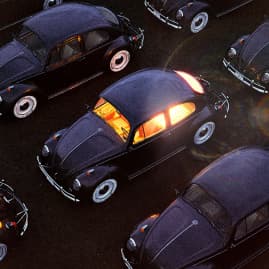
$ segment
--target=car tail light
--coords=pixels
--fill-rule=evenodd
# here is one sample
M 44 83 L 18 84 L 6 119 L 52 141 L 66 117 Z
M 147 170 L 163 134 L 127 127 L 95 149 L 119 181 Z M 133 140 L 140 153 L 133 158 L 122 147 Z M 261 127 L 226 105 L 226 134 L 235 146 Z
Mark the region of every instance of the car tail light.
M 205 93 L 203 88 L 199 81 L 196 78 L 189 74 L 185 72 L 179 71 L 175 71 L 177 75 L 178 75 L 186 81 L 188 85 L 192 88 L 193 91 L 200 94 L 204 94 Z

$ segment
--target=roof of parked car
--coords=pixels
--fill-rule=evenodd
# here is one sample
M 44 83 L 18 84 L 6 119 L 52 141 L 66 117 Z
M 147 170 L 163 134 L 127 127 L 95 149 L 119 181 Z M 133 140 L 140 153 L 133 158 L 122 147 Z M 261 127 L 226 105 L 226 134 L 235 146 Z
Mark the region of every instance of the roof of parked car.
M 134 73 L 113 84 L 99 95 L 113 104 L 130 122 L 133 127 L 135 127 L 149 119 L 158 113 L 166 109 L 171 105 L 187 101 L 195 97 L 196 95 L 184 79 L 178 75 L 173 71 L 167 71 L 160 69 L 146 69 Z
M 235 223 L 265 204 L 269 202 L 269 151 L 259 147 L 244 147 L 231 152 L 218 159 L 203 170 L 191 181 L 201 186 L 226 209 L 231 218 L 233 223 Z
M 33 16 L 29 19 L 24 22 L 24 25 L 34 32 L 37 33 L 46 45 L 47 47 L 51 47 L 67 38 L 79 33 L 88 32 L 86 31 L 92 30 L 103 27 L 110 27 L 114 25 L 111 20 L 107 19 L 103 12 L 105 8 L 87 4 L 71 3 L 66 3 L 40 12 Z

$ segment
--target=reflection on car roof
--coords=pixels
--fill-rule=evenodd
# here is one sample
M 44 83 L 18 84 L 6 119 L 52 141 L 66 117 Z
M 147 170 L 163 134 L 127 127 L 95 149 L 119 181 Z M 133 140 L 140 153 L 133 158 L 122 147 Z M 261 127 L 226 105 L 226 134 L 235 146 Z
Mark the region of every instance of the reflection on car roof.
M 105 18 L 102 14 L 101 10 L 98 7 L 85 4 L 71 3 L 67 3 L 49 9 L 41 12 L 35 15 L 24 23 L 24 25 L 39 35 L 39 37 L 43 40 L 47 47 L 53 47 L 57 43 L 61 41 L 78 33 L 82 33 L 91 30 L 102 27 L 109 27 L 113 26 L 113 23 Z
M 269 151 L 258 147 L 246 147 L 235 150 L 231 153 L 225 155 L 211 164 L 194 178 L 192 182 L 201 186 L 223 206 L 226 208 L 232 219 L 233 224 L 249 214 L 269 201 Z

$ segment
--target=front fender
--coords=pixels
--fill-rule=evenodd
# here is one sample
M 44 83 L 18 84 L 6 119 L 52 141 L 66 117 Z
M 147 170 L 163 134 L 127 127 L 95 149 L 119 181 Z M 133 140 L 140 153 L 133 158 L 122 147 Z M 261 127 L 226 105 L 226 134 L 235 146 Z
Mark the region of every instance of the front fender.
M 10 86 L 5 89 L 0 91 L 1 100 L 0 104 L 1 110 L 0 108 L 1 112 L 6 112 L 13 106 L 14 102 L 20 98 L 21 97 L 27 94 L 31 95 L 40 96 L 41 94 L 39 90 L 35 85 L 29 84 L 16 84 L 11 86 Z
M 191 21 L 194 16 L 195 15 L 203 10 L 207 10 L 209 9 L 209 5 L 206 3 L 198 1 L 194 1 L 196 2 L 190 3 L 181 8 L 182 12 L 183 10 L 184 17 L 184 21 L 187 22 Z
M 104 180 L 111 176 L 113 174 L 117 173 L 118 169 L 116 166 L 98 166 L 87 170 L 75 178 L 79 180 L 81 187 L 79 191 L 79 196 L 82 196 L 82 199 L 84 195 L 88 197 L 89 193 L 93 191 L 96 186 Z

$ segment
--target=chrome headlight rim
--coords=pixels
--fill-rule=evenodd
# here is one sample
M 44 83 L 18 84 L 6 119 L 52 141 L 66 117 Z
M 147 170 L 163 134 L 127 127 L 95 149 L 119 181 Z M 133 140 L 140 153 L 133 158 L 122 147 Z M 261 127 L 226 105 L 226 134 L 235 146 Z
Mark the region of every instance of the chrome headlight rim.
M 179 9 L 176 14 L 176 18 L 179 22 L 184 16 L 184 14 L 182 10 L 180 9 Z
M 235 58 L 233 57 L 237 56 L 237 50 L 233 47 L 232 47 L 228 50 L 227 54 L 229 58 Z
M 265 71 L 262 75 L 261 80 L 264 84 L 268 84 L 269 82 L 269 70 Z
M 74 191 L 79 191 L 81 189 L 82 185 L 78 178 L 77 178 L 73 181 L 72 188 Z
M 137 245 L 135 241 L 131 236 L 127 241 L 126 243 L 126 247 L 128 251 L 133 252 L 137 250 Z
M 41 153 L 43 157 L 48 157 L 50 153 L 50 151 L 49 147 L 45 144 L 44 143 Z

